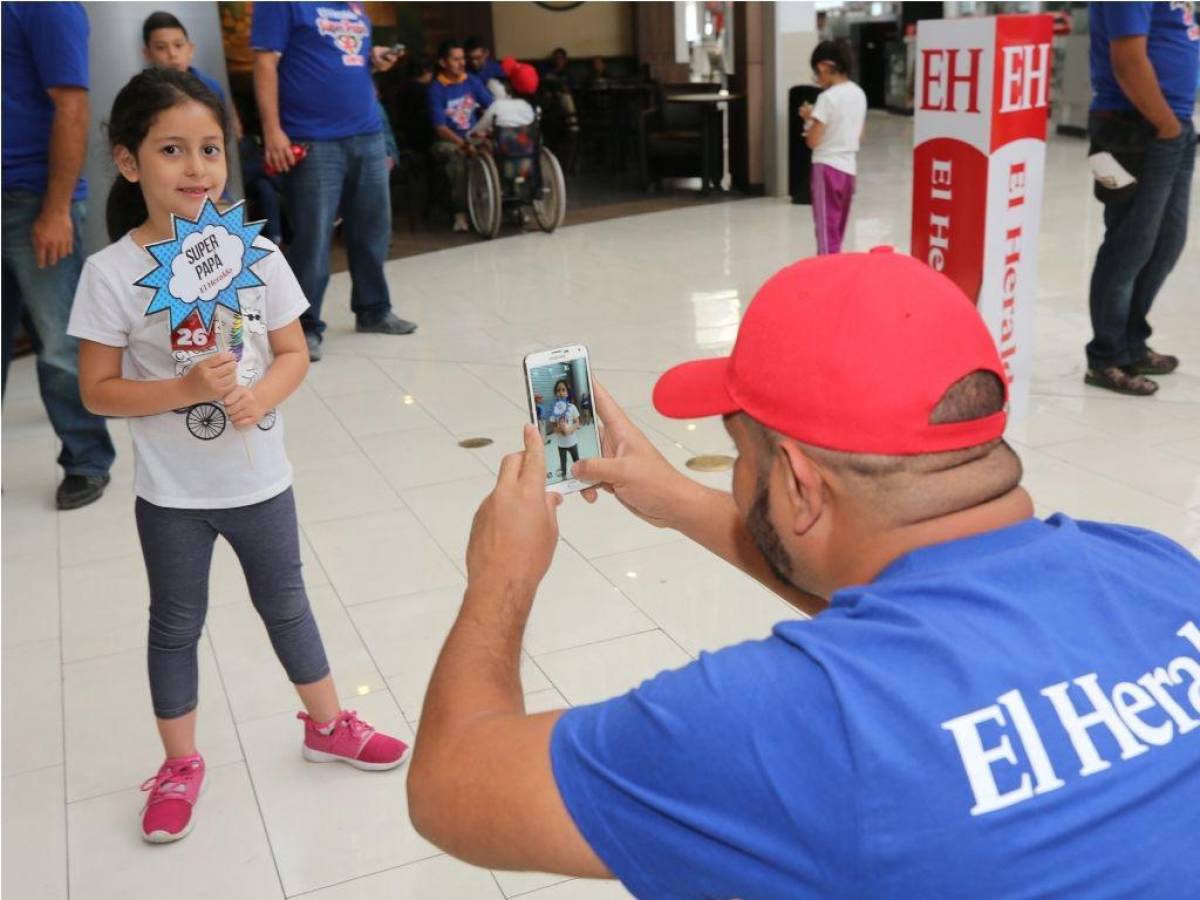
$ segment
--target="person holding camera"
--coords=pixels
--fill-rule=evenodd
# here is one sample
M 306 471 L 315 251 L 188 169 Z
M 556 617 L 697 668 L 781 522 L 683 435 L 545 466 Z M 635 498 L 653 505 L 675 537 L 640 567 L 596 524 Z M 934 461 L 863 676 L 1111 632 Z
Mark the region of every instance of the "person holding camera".
M 659 413 L 688 420 L 720 414 L 739 451 L 730 495 L 693 482 L 669 463 L 597 383 L 605 457 L 580 460 L 572 475 L 603 488 L 643 520 L 680 531 L 813 616 L 779 622 L 769 636 L 717 650 L 604 702 L 527 716 L 518 669 L 525 625 L 558 543 L 557 493 L 546 492 L 541 438 L 527 425 L 525 452 L 504 458 L 494 490 L 475 515 L 467 555 L 468 586 L 425 697 L 408 784 L 409 812 L 418 831 L 447 852 L 480 866 L 617 878 L 638 897 L 1182 896 L 1200 880 L 1200 854 L 1195 853 L 1200 732 L 1200 564 L 1184 547 L 1146 529 L 1035 515 L 1018 457 L 1004 440 L 1007 379 L 995 345 L 972 303 L 951 280 L 911 257 L 881 249 L 801 260 L 767 280 L 747 309 L 731 356 L 689 362 L 662 375 L 652 397 Z

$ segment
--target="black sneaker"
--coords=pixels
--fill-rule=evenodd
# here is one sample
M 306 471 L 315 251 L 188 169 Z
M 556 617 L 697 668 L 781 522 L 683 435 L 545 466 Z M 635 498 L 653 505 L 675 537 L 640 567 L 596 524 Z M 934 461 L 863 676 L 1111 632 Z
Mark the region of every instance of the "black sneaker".
M 305 337 L 309 355 L 310 362 L 314 362 L 319 361 L 322 357 L 322 342 L 320 336 L 314 332 L 306 332 Z
M 110 480 L 110 475 L 98 476 L 66 475 L 56 491 L 56 504 L 58 510 L 63 511 L 78 509 L 94 502 L 101 498 Z
M 381 320 L 373 324 L 365 324 L 361 322 L 356 324 L 356 331 L 362 333 L 375 333 L 395 335 L 406 335 L 417 331 L 417 324 L 402 319 L 389 311 Z

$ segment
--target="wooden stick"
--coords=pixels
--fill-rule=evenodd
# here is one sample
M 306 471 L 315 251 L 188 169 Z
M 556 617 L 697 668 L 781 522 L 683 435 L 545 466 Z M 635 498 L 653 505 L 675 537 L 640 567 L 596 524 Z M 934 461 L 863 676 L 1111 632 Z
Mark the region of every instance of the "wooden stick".
M 235 428 L 242 440 L 248 463 L 253 468 L 254 466 L 254 459 L 252 450 L 245 432 L 232 425 L 232 421 L 229 422 L 230 426 Z M 225 336 L 225 331 L 220 326 L 219 320 L 216 327 L 218 350 L 221 352 L 228 352 L 228 340 Z M 225 415 L 228 416 L 227 410 Z

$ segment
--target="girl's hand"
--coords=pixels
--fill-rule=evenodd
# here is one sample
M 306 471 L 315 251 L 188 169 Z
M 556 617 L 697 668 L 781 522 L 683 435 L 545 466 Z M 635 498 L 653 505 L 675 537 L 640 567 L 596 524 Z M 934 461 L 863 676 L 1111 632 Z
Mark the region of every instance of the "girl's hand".
M 241 429 L 247 429 L 256 426 L 267 412 L 250 387 L 237 386 L 223 400 L 226 412 L 235 427 Z
M 237 387 L 237 360 L 230 352 L 220 352 L 198 361 L 182 378 L 193 403 L 214 402 L 226 396 Z

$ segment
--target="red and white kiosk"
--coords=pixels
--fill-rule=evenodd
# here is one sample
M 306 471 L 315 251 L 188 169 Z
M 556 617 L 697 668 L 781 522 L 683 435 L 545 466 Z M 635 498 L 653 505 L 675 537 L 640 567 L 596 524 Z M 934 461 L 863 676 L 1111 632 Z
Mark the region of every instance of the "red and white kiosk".
M 1028 409 L 1032 363 L 1032 332 L 1037 270 L 1037 249 L 1042 202 L 1054 19 L 1049 15 L 1004 15 L 996 17 L 921 21 L 918 26 L 915 77 L 912 254 L 953 279 L 974 301 L 997 342 L 1010 382 L 1010 419 L 1021 419 Z

